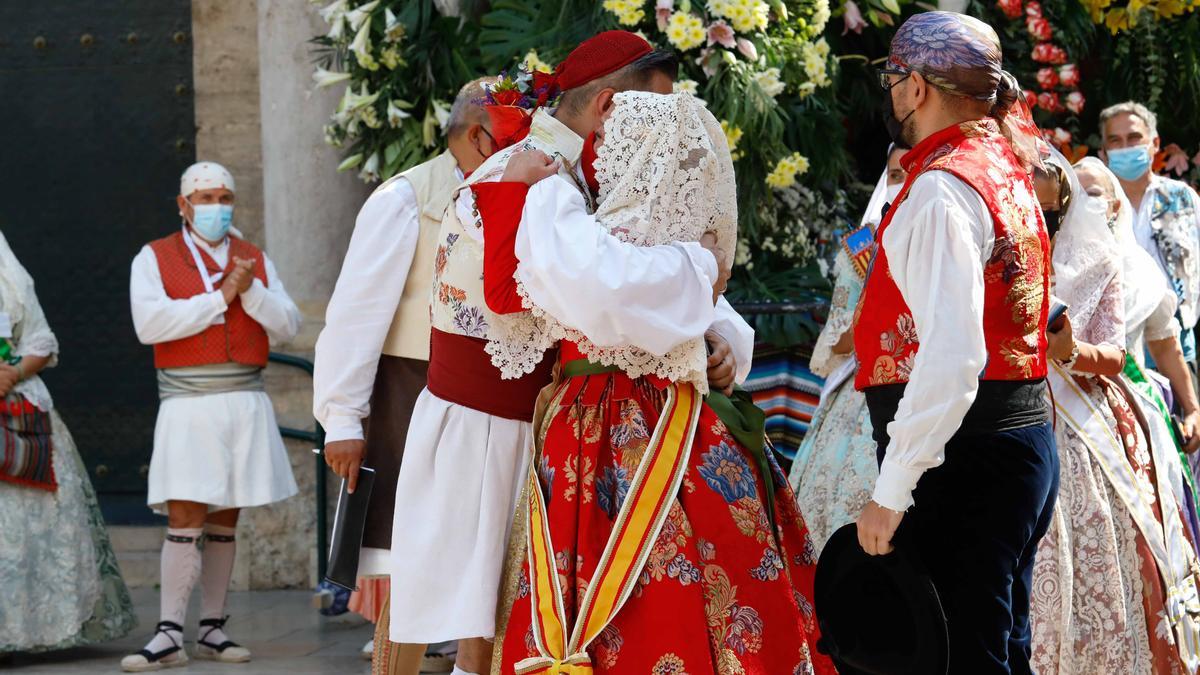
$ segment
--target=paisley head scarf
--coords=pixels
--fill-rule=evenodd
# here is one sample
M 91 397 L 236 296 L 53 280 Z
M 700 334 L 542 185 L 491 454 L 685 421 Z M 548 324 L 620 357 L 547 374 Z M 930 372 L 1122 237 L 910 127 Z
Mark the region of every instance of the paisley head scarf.
M 918 72 L 930 84 L 950 94 L 991 103 L 990 116 L 996 119 L 1015 152 L 1027 169 L 1041 164 L 1041 157 L 1045 148 L 1024 100 L 1021 88 L 1015 77 L 1002 69 L 1002 53 L 998 35 L 990 26 L 975 18 L 954 12 L 931 11 L 912 16 L 896 32 L 890 45 L 889 66 L 902 72 Z

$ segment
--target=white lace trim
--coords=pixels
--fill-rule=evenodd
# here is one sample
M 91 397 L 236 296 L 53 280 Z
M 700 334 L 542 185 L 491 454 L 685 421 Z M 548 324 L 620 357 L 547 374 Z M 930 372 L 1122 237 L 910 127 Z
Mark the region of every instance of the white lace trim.
M 640 92 L 617 93 L 614 111 L 605 124 L 605 143 L 599 148 L 595 168 L 601 196 L 595 219 L 615 237 L 643 247 L 698 240 L 708 231 L 717 235 L 720 266 L 730 268 L 737 237 L 736 189 L 731 157 L 721 126 L 700 100 L 687 94 L 659 95 Z M 592 362 L 617 367 L 631 377 L 653 375 L 673 381 L 694 383 L 701 392 L 707 393 L 707 354 L 703 337 L 698 336 L 659 356 L 633 346 L 602 347 L 594 344 L 581 331 L 565 326 L 535 305 L 519 280 L 516 289 L 529 312 L 502 317 L 491 326 L 487 350 L 505 378 L 531 372 L 547 349 L 560 340 L 572 341 Z

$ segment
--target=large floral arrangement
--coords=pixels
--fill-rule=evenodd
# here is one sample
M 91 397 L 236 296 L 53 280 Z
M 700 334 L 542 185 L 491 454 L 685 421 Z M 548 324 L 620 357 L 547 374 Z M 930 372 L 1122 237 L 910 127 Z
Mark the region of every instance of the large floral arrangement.
M 833 89 L 838 76 L 837 61 L 823 35 L 832 13 L 828 0 L 496 0 L 490 2 L 442 0 L 334 0 L 318 8 L 329 30 L 315 39 L 318 58 L 313 78 L 319 87 L 342 87 L 342 96 L 325 129 L 326 141 L 344 151 L 340 171 L 356 171 L 365 182 L 384 179 L 435 154 L 445 145 L 441 132 L 458 86 L 480 75 L 510 71 L 520 62 L 524 71 L 548 70 L 586 36 L 616 27 L 639 32 L 658 48 L 676 51 L 682 65 L 676 87 L 704 99 L 723 125 L 737 169 L 741 239 L 731 294 L 744 300 L 817 300 L 828 288 L 815 256 L 856 217 L 842 190 L 850 173 L 844 127 Z

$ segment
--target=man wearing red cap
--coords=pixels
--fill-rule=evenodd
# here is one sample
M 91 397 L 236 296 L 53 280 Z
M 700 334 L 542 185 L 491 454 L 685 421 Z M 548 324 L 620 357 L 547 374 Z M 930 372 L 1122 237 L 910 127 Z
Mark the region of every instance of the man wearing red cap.
M 655 52 L 641 37 L 615 30 L 581 44 L 561 65 L 555 77 L 564 94 L 554 115 L 543 109 L 533 115 L 527 139 L 494 155 L 461 186 L 453 207 L 446 212 L 439 235 L 431 302 L 432 333 L 428 383 L 415 407 L 397 487 L 393 538 L 403 537 L 410 545 L 392 551 L 392 607 L 421 607 L 420 613 L 391 616 L 391 641 L 411 645 L 460 638 L 458 673 L 485 673 L 490 669 L 490 644 L 481 639 L 495 635 L 495 609 L 509 526 L 526 473 L 537 394 L 550 382 L 554 359 L 543 354 L 504 354 L 490 348 L 489 337 L 527 330 L 532 344 L 543 328 L 529 312 L 499 313 L 510 310 L 485 284 L 497 243 L 506 244 L 511 258 L 511 242 L 484 240 L 480 210 L 499 206 L 519 216 L 524 201 L 506 201 L 503 192 L 462 188 L 499 181 L 514 148 L 536 148 L 559 160 L 566 190 L 576 190 L 592 202 L 583 165 L 584 139 L 599 127 L 615 92 L 630 89 L 669 92 L 677 67 L 672 56 Z M 606 316 L 655 313 L 664 329 L 693 334 L 710 325 L 738 344 L 739 362 L 748 371 L 753 332 L 735 315 L 714 323 L 712 306 L 713 288 L 722 284 L 714 255 L 696 243 L 641 248 L 626 244 L 599 229 L 587 233 L 550 230 L 544 233 L 547 247 L 537 254 L 539 264 L 560 271 L 563 288 L 581 289 L 580 300 Z M 717 388 L 727 388 L 734 379 L 735 365 L 726 339 L 713 338 L 718 345 L 711 375 Z M 672 300 L 663 307 L 664 290 Z

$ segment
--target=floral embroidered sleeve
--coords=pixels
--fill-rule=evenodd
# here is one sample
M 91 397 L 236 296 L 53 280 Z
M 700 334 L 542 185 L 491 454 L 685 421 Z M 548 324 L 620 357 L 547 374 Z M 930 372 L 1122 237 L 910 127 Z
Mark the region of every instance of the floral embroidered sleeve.
M 908 199 L 900 205 L 883 239 L 894 279 L 912 314 L 920 345 L 912 364 L 910 377 L 893 422 L 888 427 L 890 441 L 872 499 L 885 508 L 904 511 L 912 504 L 911 492 L 924 472 L 944 462 L 944 445 L 958 429 L 977 392 L 979 375 L 987 361 L 983 325 L 984 287 L 983 264 L 995 241 L 991 221 L 981 197 L 963 182 L 945 172 L 931 171 L 920 177 L 913 185 Z

